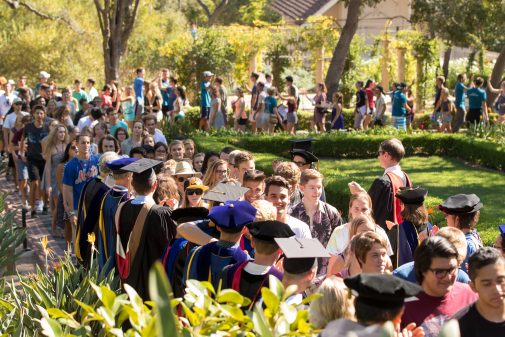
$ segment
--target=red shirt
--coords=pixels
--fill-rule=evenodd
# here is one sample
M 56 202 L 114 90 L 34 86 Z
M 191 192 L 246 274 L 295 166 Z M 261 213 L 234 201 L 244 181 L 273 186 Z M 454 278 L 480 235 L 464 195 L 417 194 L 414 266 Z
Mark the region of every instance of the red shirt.
M 373 89 L 369 88 L 366 88 L 365 90 L 367 97 L 370 109 L 374 109 L 375 107 L 374 94 Z
M 477 300 L 478 296 L 467 284 L 456 282 L 449 293 L 442 297 L 436 297 L 430 296 L 423 292 L 420 293 L 416 296 L 419 300 L 406 303 L 401 323 L 402 329 L 407 325 L 413 321 L 418 326 L 423 326 L 426 337 L 433 336 L 437 336 L 443 324 L 459 311 Z

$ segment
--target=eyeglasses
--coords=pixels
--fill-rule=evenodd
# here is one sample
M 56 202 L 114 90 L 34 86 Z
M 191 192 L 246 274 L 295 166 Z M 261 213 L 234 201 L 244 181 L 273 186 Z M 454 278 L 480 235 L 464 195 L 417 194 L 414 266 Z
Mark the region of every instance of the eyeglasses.
M 195 194 L 199 196 L 203 194 L 203 190 L 194 188 L 188 188 L 186 189 L 186 193 L 187 195 L 191 195 Z
M 227 174 L 228 172 L 228 170 L 216 170 L 216 173 L 219 174 Z
M 302 167 L 303 166 L 308 164 L 306 162 L 294 161 L 293 163 L 299 167 Z
M 437 279 L 441 279 L 445 278 L 448 274 L 451 275 L 457 270 L 457 267 L 453 267 L 445 269 L 440 268 L 428 269 L 429 271 L 433 272 L 435 276 Z
M 184 177 L 179 177 L 178 176 L 177 181 L 181 183 L 186 181 L 188 178 Z

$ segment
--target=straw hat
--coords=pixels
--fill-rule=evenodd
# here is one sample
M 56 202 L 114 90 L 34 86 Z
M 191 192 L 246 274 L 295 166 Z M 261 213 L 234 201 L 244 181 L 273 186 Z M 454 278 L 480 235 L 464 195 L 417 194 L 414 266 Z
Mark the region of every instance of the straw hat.
M 197 177 L 193 177 L 188 180 L 188 182 L 189 184 L 186 189 L 201 189 L 202 191 L 206 191 L 210 188 L 207 186 L 203 185 L 203 183 L 201 179 Z
M 197 172 L 192 168 L 191 164 L 185 161 L 178 161 L 176 167 L 174 176 L 175 175 L 190 175 L 198 177 L 199 177 L 203 176 L 201 172 Z

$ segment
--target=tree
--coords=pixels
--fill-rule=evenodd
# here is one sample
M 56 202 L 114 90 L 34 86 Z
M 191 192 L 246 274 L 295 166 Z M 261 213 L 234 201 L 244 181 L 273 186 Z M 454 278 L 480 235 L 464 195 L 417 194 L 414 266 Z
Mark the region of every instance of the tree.
M 340 37 L 333 53 L 331 62 L 326 77 L 326 85 L 328 89 L 328 96 L 332 97 L 333 93 L 337 91 L 339 87 L 339 83 L 345 66 L 346 59 L 348 56 L 350 46 L 358 27 L 359 20 L 359 16 L 365 5 L 374 6 L 382 0 L 346 0 L 345 4 L 348 10 L 345 24 L 341 32 Z
M 104 55 L 104 67 L 106 83 L 119 79 L 119 70 L 121 59 L 126 51 L 128 40 L 131 34 L 137 16 L 140 0 L 93 0 L 97 11 L 100 28 L 102 36 L 102 47 Z
M 217 2 L 213 1 L 213 9 L 211 10 L 204 0 L 196 0 L 205 13 L 207 20 L 206 25 L 211 26 L 216 23 L 221 13 L 223 13 L 227 6 L 229 2 L 228 0 L 218 0 Z

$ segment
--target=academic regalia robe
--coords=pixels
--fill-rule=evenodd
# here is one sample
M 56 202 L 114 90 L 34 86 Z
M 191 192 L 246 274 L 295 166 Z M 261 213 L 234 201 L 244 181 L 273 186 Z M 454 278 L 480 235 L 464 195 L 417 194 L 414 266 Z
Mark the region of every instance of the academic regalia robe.
M 405 175 L 406 181 L 401 182 L 401 179 L 390 172 L 377 179 L 376 178 L 368 192 L 371 198 L 374 218 L 376 223 L 384 229 L 388 235 L 392 247 L 397 247 L 397 236 L 389 231 L 386 224 L 386 220 L 396 223 L 401 223 L 400 207 L 399 200 L 395 196 L 400 187 L 411 187 L 411 182 L 406 173 Z M 395 176 L 395 180 L 400 180 L 400 183 L 391 181 L 391 176 Z M 393 263 L 396 261 L 396 256 L 391 256 Z
M 420 228 L 418 228 L 409 221 L 404 220 L 401 224 L 393 227 L 390 231 L 391 236 L 396 236 L 396 240 L 397 245 L 392 247 L 396 258 L 397 259 L 392 261 L 395 269 L 400 266 L 406 263 L 413 261 L 415 252 L 419 244 L 419 233 Z M 429 222 L 426 227 L 424 225 L 422 231 L 426 232 L 427 236 L 428 236 L 433 226 Z
M 254 249 L 252 246 L 250 239 L 248 238 L 244 235 L 242 235 L 240 242 L 240 247 L 243 251 L 247 251 L 248 255 L 252 258 L 254 258 Z
M 184 268 L 189 254 L 197 245 L 183 238 L 179 238 L 172 240 L 165 250 L 162 257 L 162 262 L 172 287 L 174 297 L 180 297 L 184 296 L 185 284 L 183 281 Z M 210 220 L 200 220 L 194 222 L 200 229 L 212 237 L 219 238 L 219 233 L 214 225 L 210 224 Z
M 124 283 L 126 283 L 133 287 L 144 300 L 149 300 L 148 287 L 148 274 L 154 262 L 159 260 L 166 246 L 176 235 L 176 225 L 170 217 L 171 213 L 171 208 L 154 205 L 147 215 L 146 222 L 141 236 L 139 245 L 136 254 L 131 263 L 129 274 Z M 125 203 L 120 212 L 119 221 L 119 236 L 123 247 L 127 247 L 128 241 L 138 215 L 143 205 L 141 204 L 132 204 L 131 200 Z
M 107 192 L 102 200 L 100 207 L 99 224 L 96 247 L 98 251 L 97 256 L 98 265 L 100 271 L 105 266 L 108 260 L 112 257 L 110 264 L 109 262 L 107 273 L 115 267 L 116 233 L 115 219 L 114 219 L 116 211 L 120 203 L 126 201 L 130 198 L 130 194 L 126 188 L 115 186 Z
M 75 253 L 78 261 L 82 262 L 85 266 L 89 265 L 91 254 L 91 247 L 88 241 L 88 234 L 93 232 L 96 234 L 98 230 L 99 209 L 104 195 L 111 189 L 103 182 L 101 177 L 95 177 L 88 180 L 82 189 L 78 205 L 77 222 L 77 229 L 75 247 Z
M 210 281 L 217 290 L 220 280 L 222 271 L 226 266 L 231 265 L 249 260 L 249 256 L 240 249 L 239 245 L 223 241 L 216 242 L 213 242 L 203 246 L 194 248 L 189 255 L 185 266 L 183 283 L 189 279 L 195 279 L 201 281 Z
M 251 311 L 255 303 L 261 299 L 261 288 L 265 287 L 269 287 L 269 275 L 272 275 L 276 277 L 280 280 L 282 280 L 283 274 L 273 266 L 269 269 L 267 273 L 260 275 L 255 275 L 248 272 L 243 268 L 251 261 L 246 261 L 244 262 L 225 267 L 222 273 L 222 289 L 228 289 L 230 288 L 235 290 L 252 301 L 248 309 Z

